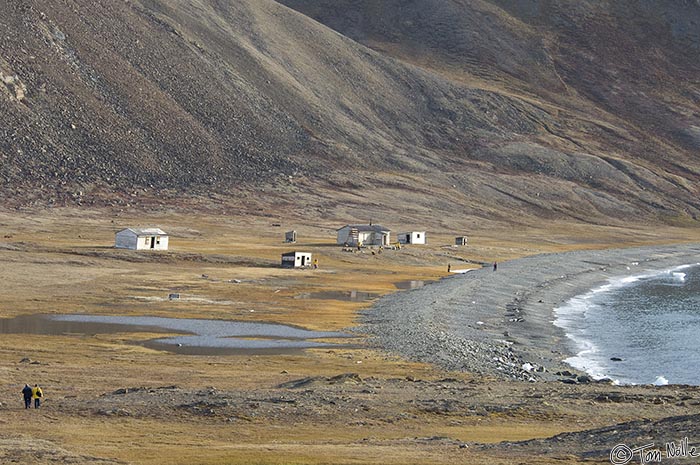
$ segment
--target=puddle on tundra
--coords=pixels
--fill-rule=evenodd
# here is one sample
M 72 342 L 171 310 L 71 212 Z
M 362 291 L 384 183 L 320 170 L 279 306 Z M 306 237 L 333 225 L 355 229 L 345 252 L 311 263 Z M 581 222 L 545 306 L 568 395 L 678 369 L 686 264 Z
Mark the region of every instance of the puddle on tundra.
M 291 326 L 271 323 L 197 319 L 186 319 L 143 316 L 138 317 L 89 315 L 32 315 L 0 320 L 0 334 L 87 335 L 142 332 L 174 334 L 178 334 L 137 343 L 147 347 L 181 354 L 202 355 L 218 355 L 263 352 L 287 352 L 291 350 L 324 347 L 338 347 L 338 344 L 316 341 L 320 339 L 349 338 L 354 336 L 346 333 L 313 331 Z
M 432 281 L 415 280 L 411 280 L 409 281 L 403 281 L 394 283 L 394 284 L 397 289 L 414 289 L 422 287 L 426 284 L 431 282 Z
M 379 294 L 354 290 L 352 291 L 323 291 L 299 294 L 294 298 L 301 299 L 311 299 L 334 300 L 360 302 L 370 300 L 377 298 Z

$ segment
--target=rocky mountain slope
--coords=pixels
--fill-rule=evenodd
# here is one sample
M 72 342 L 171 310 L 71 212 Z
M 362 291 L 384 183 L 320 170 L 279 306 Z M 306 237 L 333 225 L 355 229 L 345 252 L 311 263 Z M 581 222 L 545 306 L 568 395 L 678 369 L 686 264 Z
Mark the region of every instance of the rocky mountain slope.
M 695 220 L 699 212 L 700 136 L 700 5 L 696 0 L 635 2 L 554 0 L 357 0 L 243 0 L 231 3 L 211 0 L 31 0 L 0 3 L 0 195 L 11 203 L 89 203 L 216 194 L 228 201 L 272 207 L 280 202 L 323 213 L 337 209 L 400 209 L 409 217 L 432 215 L 498 219 L 557 218 L 594 222 Z

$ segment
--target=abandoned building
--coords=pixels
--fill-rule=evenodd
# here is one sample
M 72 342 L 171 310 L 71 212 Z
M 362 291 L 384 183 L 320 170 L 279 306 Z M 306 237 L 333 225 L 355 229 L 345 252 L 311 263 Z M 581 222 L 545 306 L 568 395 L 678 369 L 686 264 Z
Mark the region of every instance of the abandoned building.
M 167 250 L 168 246 L 169 238 L 168 234 L 159 228 L 127 228 L 117 232 L 115 236 L 115 247 L 136 250 Z
M 404 244 L 418 244 L 422 245 L 426 244 L 426 231 L 412 231 L 414 232 L 399 233 L 397 239 L 399 243 Z
M 302 268 L 312 266 L 312 254 L 308 252 L 302 252 L 295 251 L 282 254 L 281 265 L 284 268 Z
M 337 230 L 337 243 L 341 245 L 356 246 L 360 245 L 365 246 L 386 246 L 390 244 L 390 230 L 380 225 L 364 224 L 357 225 L 347 225 Z

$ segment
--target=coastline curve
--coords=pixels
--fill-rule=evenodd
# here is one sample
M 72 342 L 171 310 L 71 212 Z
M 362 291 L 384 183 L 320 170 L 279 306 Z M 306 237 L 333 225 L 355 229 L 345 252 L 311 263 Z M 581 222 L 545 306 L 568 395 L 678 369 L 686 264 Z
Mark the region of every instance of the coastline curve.
M 562 376 L 585 376 L 564 362 L 579 350 L 567 336 L 563 329 L 554 325 L 555 310 L 569 300 L 601 285 L 611 278 L 698 262 L 700 258 L 700 243 L 597 250 L 586 250 L 530 256 L 501 263 L 497 272 L 486 267 L 469 273 L 447 277 L 418 289 L 394 293 L 377 300 L 371 307 L 361 312 L 360 326 L 353 331 L 369 335 L 371 345 L 410 360 L 433 364 L 450 371 L 465 371 L 486 376 L 529 381 L 559 380 Z

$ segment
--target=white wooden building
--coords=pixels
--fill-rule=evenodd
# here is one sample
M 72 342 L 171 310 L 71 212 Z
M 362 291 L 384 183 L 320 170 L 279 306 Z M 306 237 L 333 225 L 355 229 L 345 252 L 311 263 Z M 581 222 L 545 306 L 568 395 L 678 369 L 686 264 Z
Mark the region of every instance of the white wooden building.
M 159 228 L 128 228 L 117 232 L 115 236 L 115 247 L 136 250 L 168 250 L 169 237 L 168 234 Z
M 312 254 L 307 252 L 292 251 L 294 252 L 290 252 L 282 254 L 281 265 L 284 268 L 301 268 L 309 266 L 312 266 Z
M 350 246 L 355 246 L 359 245 L 368 246 L 388 246 L 390 243 L 390 230 L 380 225 L 364 224 L 357 224 L 355 225 L 347 225 L 337 230 L 337 243 L 342 245 L 346 244 Z
M 426 244 L 426 231 L 412 231 L 414 232 L 398 233 L 398 242 L 402 244 L 418 244 L 422 245 Z

